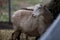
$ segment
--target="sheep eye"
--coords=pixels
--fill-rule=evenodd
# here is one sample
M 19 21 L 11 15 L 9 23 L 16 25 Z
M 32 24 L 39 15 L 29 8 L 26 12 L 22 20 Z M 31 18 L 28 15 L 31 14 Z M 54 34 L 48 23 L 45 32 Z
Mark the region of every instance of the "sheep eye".
M 41 10 L 41 7 L 39 7 L 38 10 Z
M 39 9 L 43 8 L 41 7 L 37 8 Z
M 37 8 L 40 9 L 41 9 L 41 7 Z

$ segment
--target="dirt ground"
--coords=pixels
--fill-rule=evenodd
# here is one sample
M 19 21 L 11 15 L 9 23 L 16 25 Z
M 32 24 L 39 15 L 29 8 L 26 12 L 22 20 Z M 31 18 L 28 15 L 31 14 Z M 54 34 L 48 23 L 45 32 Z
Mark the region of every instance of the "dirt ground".
M 0 30 L 0 40 L 11 40 L 11 36 L 14 31 L 15 30 Z M 22 39 L 20 40 L 26 40 L 26 35 L 22 33 L 20 38 Z M 29 40 L 35 40 L 35 37 L 29 37 Z

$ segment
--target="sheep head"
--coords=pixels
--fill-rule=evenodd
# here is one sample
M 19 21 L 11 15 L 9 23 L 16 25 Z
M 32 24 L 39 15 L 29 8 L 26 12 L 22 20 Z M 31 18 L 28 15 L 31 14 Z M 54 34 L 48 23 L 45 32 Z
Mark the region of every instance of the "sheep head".
M 32 14 L 34 15 L 32 16 L 38 16 L 43 12 L 43 8 L 41 4 L 38 4 L 34 6 L 34 9 Z

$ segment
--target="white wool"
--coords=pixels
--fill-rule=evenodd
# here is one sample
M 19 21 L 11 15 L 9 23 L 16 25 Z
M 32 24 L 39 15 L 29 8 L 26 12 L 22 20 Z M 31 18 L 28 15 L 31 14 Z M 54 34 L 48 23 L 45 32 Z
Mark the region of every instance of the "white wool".
M 15 12 L 14 13 L 12 16 L 13 17 L 18 13 L 19 13 L 24 10 L 19 10 Z
M 42 12 L 43 11 L 39 11 L 43 8 L 40 7 L 42 7 L 41 4 L 37 4 L 36 6 L 35 4 L 34 10 L 32 14 L 34 15 L 32 16 L 37 16 L 41 14 Z M 41 8 L 41 9 L 40 9 L 40 8 Z

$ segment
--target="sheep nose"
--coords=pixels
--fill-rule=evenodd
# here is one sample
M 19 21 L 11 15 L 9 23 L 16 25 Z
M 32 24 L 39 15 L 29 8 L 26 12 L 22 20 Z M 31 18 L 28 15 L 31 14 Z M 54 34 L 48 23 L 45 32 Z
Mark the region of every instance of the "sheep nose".
M 32 13 L 32 17 L 36 18 L 37 16 L 33 14 Z

